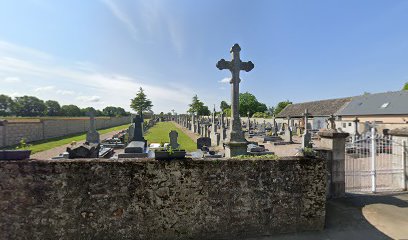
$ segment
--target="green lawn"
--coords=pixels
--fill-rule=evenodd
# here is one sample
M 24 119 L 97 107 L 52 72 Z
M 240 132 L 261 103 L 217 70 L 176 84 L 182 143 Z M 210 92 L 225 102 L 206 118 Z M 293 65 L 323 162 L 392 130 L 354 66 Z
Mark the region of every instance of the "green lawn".
M 32 154 L 39 152 L 45 151 L 50 149 L 64 145 L 69 144 L 74 141 L 78 142 L 86 139 L 86 133 L 82 133 L 78 134 L 72 135 L 44 140 L 28 143 L 32 146 L 28 147 L 28 149 L 32 150 Z M 127 124 L 119 126 L 101 130 L 98 130 L 98 131 L 100 135 L 114 131 L 119 131 L 128 128 L 130 124 Z
M 154 143 L 169 142 L 169 132 L 172 130 L 176 130 L 178 133 L 178 142 L 180 145 L 180 149 L 184 149 L 187 151 L 195 151 L 196 149 L 196 143 L 188 136 L 184 133 L 177 127 L 176 127 L 174 123 L 170 122 L 160 122 L 146 132 L 145 138 L 148 142 L 149 143 Z

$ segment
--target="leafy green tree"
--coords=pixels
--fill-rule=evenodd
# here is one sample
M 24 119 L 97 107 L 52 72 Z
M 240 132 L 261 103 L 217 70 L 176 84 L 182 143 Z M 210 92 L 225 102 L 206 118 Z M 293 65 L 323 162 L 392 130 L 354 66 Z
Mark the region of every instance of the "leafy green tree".
M 96 117 L 97 113 L 96 115 L 97 111 L 95 108 L 91 107 L 85 107 L 87 108 L 83 108 L 79 109 L 81 110 L 81 116 L 89 116 L 90 111 L 91 112 L 95 112 L 94 113 Z
M 203 102 L 199 100 L 197 95 L 195 95 L 192 100 L 192 102 L 193 103 L 189 104 L 189 108 L 187 112 L 190 113 L 195 113 L 200 116 L 207 116 L 211 114 L 209 109 L 207 105 L 206 107 Z
M 15 112 L 17 116 L 26 116 L 30 117 L 35 116 L 44 116 L 46 108 L 44 101 L 32 96 L 25 96 L 21 97 L 16 97 L 15 100 Z
M 226 108 L 228 109 L 224 109 L 223 111 L 226 117 L 231 117 L 231 108 Z
M 117 116 L 126 116 L 127 114 L 125 110 L 123 108 L 119 107 L 107 106 L 102 111 L 104 116 L 108 116 L 112 117 Z
M 141 114 L 145 111 L 150 111 L 153 106 L 151 101 L 149 100 L 144 92 L 144 90 L 140 87 L 139 91 L 134 99 L 131 99 L 131 103 L 130 107 L 135 111 L 140 114 Z
M 67 116 L 72 117 L 82 116 L 82 114 L 81 110 L 78 106 L 74 105 L 70 104 L 72 105 L 64 105 L 61 107 L 61 111 L 63 115 L 63 116 Z
M 276 115 L 277 115 L 287 106 L 293 103 L 288 100 L 285 101 L 279 102 L 276 107 L 274 113 Z
M 49 100 L 45 102 L 46 109 L 45 112 L 46 117 L 47 116 L 59 116 L 61 111 L 61 107 L 59 103 L 57 101 Z
M 220 106 L 220 108 L 223 112 L 226 108 L 227 109 L 232 107 L 225 101 L 221 101 Z
M 405 84 L 402 90 L 407 90 L 408 92 L 408 82 L 406 83 Z
M 244 92 L 246 93 L 240 93 L 239 98 L 239 110 L 240 116 L 248 116 L 248 112 L 250 116 L 256 112 L 266 112 L 267 108 L 265 104 L 259 102 L 254 95 L 248 92 Z
M 1 94 L 0 97 L 0 116 L 8 116 L 12 115 L 14 110 L 15 104 L 12 98 L 6 95 Z
M 116 107 L 110 106 L 105 107 L 102 111 L 104 116 L 108 116 L 111 117 L 116 116 Z
M 252 117 L 259 118 L 270 118 L 271 116 L 266 112 L 257 112 L 253 114 Z

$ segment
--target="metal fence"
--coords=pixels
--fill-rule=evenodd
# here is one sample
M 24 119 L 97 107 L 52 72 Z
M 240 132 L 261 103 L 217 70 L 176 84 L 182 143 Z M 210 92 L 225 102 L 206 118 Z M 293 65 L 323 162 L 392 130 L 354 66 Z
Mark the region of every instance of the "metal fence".
M 355 193 L 362 192 L 402 191 L 405 186 L 405 165 L 407 150 L 405 141 L 393 139 L 393 137 L 388 135 L 379 135 L 373 127 L 369 133 L 356 136 L 352 136 L 346 144 L 345 175 L 346 192 L 353 192 Z

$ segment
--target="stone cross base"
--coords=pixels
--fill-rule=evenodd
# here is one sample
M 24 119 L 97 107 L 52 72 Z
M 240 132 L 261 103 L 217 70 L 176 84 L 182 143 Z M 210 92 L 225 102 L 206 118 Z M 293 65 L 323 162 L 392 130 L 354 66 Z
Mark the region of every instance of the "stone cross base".
M 247 153 L 247 142 L 226 142 L 225 145 L 225 157 L 228 158 L 237 156 L 242 155 L 246 155 Z
M 91 131 L 86 134 L 86 142 L 91 143 L 96 143 L 94 144 L 100 143 L 100 136 L 98 132 L 96 131 Z

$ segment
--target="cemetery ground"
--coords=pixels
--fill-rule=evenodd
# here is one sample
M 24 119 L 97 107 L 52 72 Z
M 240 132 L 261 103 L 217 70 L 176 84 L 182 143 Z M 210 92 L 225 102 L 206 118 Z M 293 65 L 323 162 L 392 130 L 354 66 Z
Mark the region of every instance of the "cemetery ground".
M 189 136 L 184 133 L 181 128 L 177 127 L 174 122 L 160 122 L 155 125 L 155 126 L 148 130 L 145 136 L 144 136 L 148 143 L 162 143 L 169 142 L 169 132 L 172 130 L 176 130 L 178 133 L 178 142 L 180 145 L 180 149 L 183 149 L 187 151 L 187 152 L 196 150 L 196 144 Z
M 305 232 L 282 234 L 257 238 L 248 238 L 252 240 L 269 240 L 273 239 L 286 240 L 305 240 L 324 239 L 339 240 L 346 239 L 353 240 L 368 239 L 372 240 L 393 239 L 408 239 L 408 229 L 406 228 L 408 220 L 408 193 L 405 192 L 401 193 L 369 194 L 347 195 L 347 197 L 328 200 L 326 207 L 326 220 L 324 230 L 316 232 Z
M 72 135 L 67 136 L 44 140 L 30 143 L 28 149 L 32 151 L 31 157 L 37 159 L 48 159 L 56 156 L 65 151 L 66 147 L 67 147 L 73 142 L 77 142 L 77 144 L 84 142 L 86 137 L 86 133 L 82 133 L 78 134 Z M 111 137 L 115 134 L 120 131 L 128 128 L 129 124 L 118 126 L 106 129 L 98 130 L 101 135 L 101 139 Z

